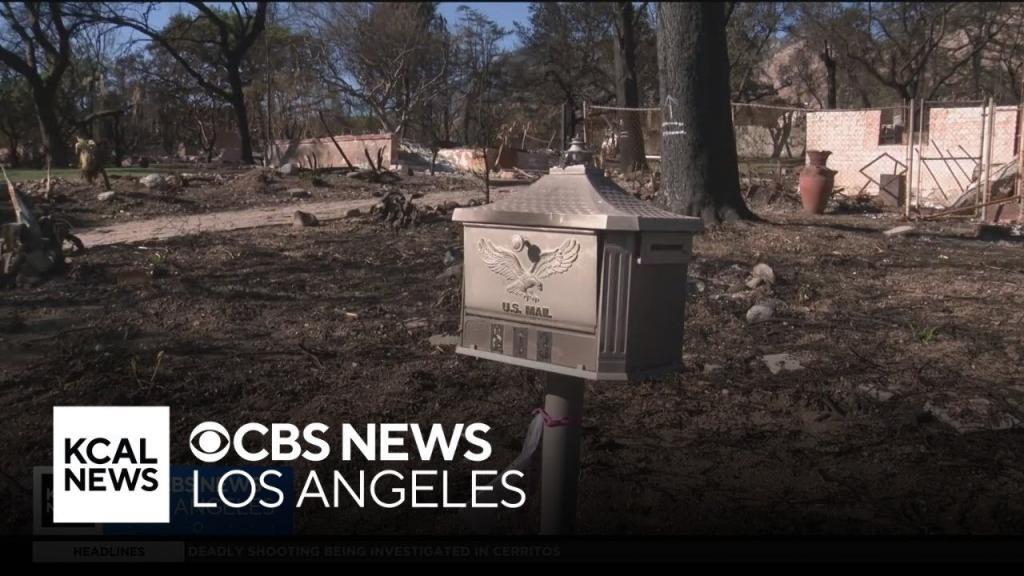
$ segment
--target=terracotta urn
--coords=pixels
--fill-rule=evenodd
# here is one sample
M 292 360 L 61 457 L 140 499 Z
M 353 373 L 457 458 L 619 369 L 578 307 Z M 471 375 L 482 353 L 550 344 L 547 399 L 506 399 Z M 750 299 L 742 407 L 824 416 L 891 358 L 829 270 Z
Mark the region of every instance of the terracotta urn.
M 827 159 L 832 151 L 824 151 L 808 150 L 807 155 L 808 162 L 799 175 L 799 190 L 804 212 L 810 214 L 823 214 L 833 191 L 835 171 L 826 167 Z
M 830 151 L 808 150 L 807 153 L 807 165 L 826 167 L 828 157 L 833 153 Z

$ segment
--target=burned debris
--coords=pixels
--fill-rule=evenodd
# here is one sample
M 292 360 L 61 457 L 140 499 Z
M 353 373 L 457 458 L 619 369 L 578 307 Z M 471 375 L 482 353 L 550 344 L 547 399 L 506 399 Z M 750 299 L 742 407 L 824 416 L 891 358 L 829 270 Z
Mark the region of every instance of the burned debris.
M 9 199 L 16 221 L 0 224 L 1 235 L 0 240 L 0 288 L 14 287 L 20 274 L 26 272 L 39 277 L 64 273 L 66 264 L 65 250 L 74 255 L 82 252 L 85 248 L 81 240 L 71 232 L 71 226 L 68 221 L 58 216 L 50 215 L 37 216 L 33 212 L 31 202 L 17 189 L 3 172 Z

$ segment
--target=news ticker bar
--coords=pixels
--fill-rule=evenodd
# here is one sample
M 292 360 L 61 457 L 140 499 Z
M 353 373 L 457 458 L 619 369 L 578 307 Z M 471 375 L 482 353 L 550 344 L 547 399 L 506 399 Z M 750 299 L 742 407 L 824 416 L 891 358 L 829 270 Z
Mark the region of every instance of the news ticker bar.
M 918 539 L 782 540 L 760 539 L 719 540 L 702 538 L 688 539 L 681 538 L 621 539 L 573 537 L 569 538 L 475 539 L 374 539 L 190 540 L 164 541 L 142 540 L 37 540 L 32 542 L 32 560 L 37 563 L 230 562 L 321 562 L 527 561 L 580 561 L 637 562 L 652 561 L 701 562 L 871 562 L 875 561 L 984 562 L 1024 562 L 1024 539 L 966 539 L 952 538 Z

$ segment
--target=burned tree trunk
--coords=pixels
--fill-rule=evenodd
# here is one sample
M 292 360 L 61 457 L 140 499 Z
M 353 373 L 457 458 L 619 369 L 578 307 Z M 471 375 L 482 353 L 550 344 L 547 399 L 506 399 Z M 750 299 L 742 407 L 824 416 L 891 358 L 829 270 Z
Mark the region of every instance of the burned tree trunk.
M 837 95 L 838 91 L 837 72 L 837 63 L 831 45 L 827 43 L 819 55 L 826 71 L 826 82 L 827 90 L 826 109 L 837 109 Z
M 63 138 L 62 126 L 57 111 L 58 92 L 63 78 L 70 66 L 72 57 L 72 37 L 80 22 L 65 19 L 64 4 L 57 2 L 44 3 L 28 2 L 17 8 L 5 1 L 0 8 L 0 21 L 4 22 L 5 34 L 10 34 L 13 41 L 16 34 L 21 47 L 13 50 L 0 45 L 0 63 L 20 75 L 29 85 L 48 165 L 66 168 L 68 159 L 68 147 Z
M 780 158 L 783 150 L 787 147 L 792 130 L 792 123 L 793 113 L 791 110 L 780 117 L 780 124 L 774 128 L 770 128 L 769 132 L 772 139 L 772 151 L 771 158 L 774 159 Z
M 258 1 L 254 8 L 248 3 L 231 3 L 231 12 L 212 7 L 213 3 L 191 2 L 191 6 L 199 13 L 197 17 L 209 23 L 218 33 L 214 52 L 217 65 L 201 68 L 197 66 L 185 55 L 179 38 L 172 38 L 150 24 L 147 13 L 141 19 L 125 14 L 117 3 L 81 3 L 91 22 L 108 24 L 133 30 L 144 35 L 160 47 L 207 93 L 230 106 L 234 114 L 240 141 L 241 163 L 254 164 L 252 140 L 244 90 L 249 81 L 243 80 L 241 70 L 249 51 L 265 29 L 269 1 Z M 227 86 L 222 85 L 223 80 L 227 80 Z M 222 71 L 226 74 L 226 78 L 220 75 Z
M 657 200 L 668 209 L 681 214 L 700 217 L 708 225 L 730 220 L 755 218 L 740 193 L 735 138 L 732 124 L 724 7 L 717 3 L 658 3 L 658 55 L 663 124 L 662 129 L 661 160 L 662 181 Z
M 44 91 L 38 92 L 34 91 L 34 101 L 40 130 L 41 140 L 47 159 L 53 166 L 63 168 L 69 165 L 68 149 L 63 140 L 63 133 L 57 113 L 56 97 L 54 93 Z
M 251 134 L 249 128 L 249 122 L 243 89 L 243 83 L 237 67 L 229 69 L 229 83 L 231 87 L 230 97 L 230 104 L 234 114 L 237 127 L 239 132 L 240 146 L 240 155 L 241 163 L 250 165 L 254 164 Z
M 488 160 L 486 144 L 482 149 L 484 166 L 483 177 L 485 196 L 485 203 L 489 204 L 491 200 L 490 187 L 490 174 L 492 167 Z M 497 161 L 497 156 L 495 161 Z
M 562 135 L 561 150 L 565 150 L 569 148 L 569 144 L 576 135 L 576 110 L 575 103 L 571 94 L 566 94 L 566 100 L 563 104 L 562 113 Z
M 618 106 L 626 108 L 637 108 L 639 104 L 639 96 L 636 63 L 635 9 L 632 2 L 617 2 L 615 24 L 615 49 L 616 93 Z M 646 168 L 646 156 L 640 115 L 635 112 L 623 111 L 620 116 L 622 124 L 621 128 L 619 157 L 621 169 L 625 172 L 632 172 Z

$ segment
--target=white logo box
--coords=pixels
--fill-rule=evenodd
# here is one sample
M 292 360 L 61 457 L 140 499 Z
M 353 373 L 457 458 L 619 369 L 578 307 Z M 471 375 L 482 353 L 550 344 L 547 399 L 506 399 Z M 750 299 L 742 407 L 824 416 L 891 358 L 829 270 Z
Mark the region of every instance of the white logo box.
M 53 523 L 166 523 L 170 521 L 169 442 L 169 408 L 165 406 L 132 407 L 124 406 L 93 406 L 83 407 L 55 406 L 53 413 Z M 145 439 L 147 457 L 156 459 L 156 464 L 135 464 L 125 461 L 105 464 L 81 463 L 75 457 L 69 465 L 65 457 L 65 442 L 68 438 L 73 442 L 80 438 L 92 439 L 105 438 L 111 445 L 101 447 L 99 457 L 112 455 L 122 439 L 128 439 L 139 458 L 140 439 Z M 141 490 L 145 482 L 140 481 L 133 490 L 124 486 L 114 491 L 109 475 L 154 467 L 157 487 L 151 491 Z M 101 468 L 107 491 L 81 491 L 74 484 L 68 485 L 65 478 L 67 471 L 80 472 L 82 468 Z M 84 445 L 81 452 L 86 452 Z

